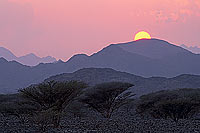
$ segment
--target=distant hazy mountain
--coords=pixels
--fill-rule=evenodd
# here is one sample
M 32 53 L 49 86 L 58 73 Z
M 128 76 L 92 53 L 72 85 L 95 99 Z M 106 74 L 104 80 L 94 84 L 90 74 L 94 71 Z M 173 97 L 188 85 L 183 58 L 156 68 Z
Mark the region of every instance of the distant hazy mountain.
M 170 44 L 165 41 L 154 39 L 150 40 L 142 40 L 119 44 L 112 44 L 104 48 L 98 52 L 90 56 L 82 54 L 75 55 L 66 62 L 58 61 L 53 63 L 41 64 L 33 67 L 29 67 L 21 64 L 15 61 L 8 61 L 2 58 L 0 60 L 0 92 L 8 93 L 9 92 L 16 92 L 17 88 L 25 87 L 31 84 L 38 83 L 51 76 L 64 73 L 71 73 L 83 68 L 111 68 L 115 70 L 129 73 L 145 77 L 159 76 L 160 77 L 174 77 L 183 74 L 189 74 L 200 75 L 200 54 L 195 54 L 185 49 L 172 44 Z M 34 55 L 30 55 L 26 57 L 35 57 Z M 157 86 L 159 86 L 160 82 L 156 82 Z M 12 54 L 10 53 L 9 57 L 12 57 Z
M 30 66 L 35 66 L 39 64 L 40 63 L 51 63 L 56 61 L 56 59 L 50 56 L 45 57 L 41 58 L 32 53 L 24 56 L 18 57 L 15 56 L 12 52 L 5 48 L 1 47 L 0 48 L 0 57 L 2 57 L 9 61 L 16 61 L 22 64 Z
M 41 58 L 32 53 L 24 56 L 19 57 L 17 60 L 18 62 L 29 66 L 35 66 L 39 64 L 40 63 L 52 63 L 56 61 L 56 59 L 50 56 L 45 57 Z
M 0 48 L 0 57 L 2 57 L 6 59 L 7 60 L 11 61 L 12 60 L 16 60 L 17 58 L 12 52 L 5 48 L 1 47 Z
M 200 54 L 200 47 L 196 46 L 191 46 L 189 47 L 183 44 L 180 46 L 194 53 L 199 54 Z
M 189 74 L 182 75 L 172 78 L 156 77 L 146 78 L 123 72 L 112 70 L 114 69 L 102 68 L 85 68 L 87 69 L 82 69 L 77 71 L 73 73 L 69 73 L 53 76 L 45 80 L 45 81 L 49 81 L 53 80 L 58 81 L 65 81 L 76 80 L 83 81 L 87 83 L 92 86 L 99 83 L 116 81 L 125 82 L 131 83 L 135 85 L 135 86 L 130 89 L 138 95 L 138 96 L 162 90 L 172 89 L 183 88 L 200 88 L 200 76 L 194 75 L 187 75 Z

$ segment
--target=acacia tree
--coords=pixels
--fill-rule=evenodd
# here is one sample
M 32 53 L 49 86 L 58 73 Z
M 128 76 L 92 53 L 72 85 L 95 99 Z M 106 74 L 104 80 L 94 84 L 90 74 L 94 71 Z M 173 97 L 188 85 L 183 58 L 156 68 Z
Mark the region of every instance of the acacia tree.
M 198 113 L 200 108 L 200 101 L 198 97 L 199 97 L 200 91 L 195 89 L 177 89 L 179 90 L 174 90 L 162 91 L 150 94 L 140 97 L 140 101 L 138 105 L 137 106 L 137 113 L 141 114 L 142 116 L 146 115 L 150 115 L 151 117 L 160 119 L 161 118 L 167 119 L 167 118 L 171 119 L 177 123 L 180 119 L 187 119 L 194 116 L 194 114 Z
M 156 106 L 155 104 L 154 110 L 156 110 L 161 115 L 158 115 L 162 118 L 169 118 L 176 122 L 176 123 L 181 119 L 187 119 L 191 117 L 198 111 L 199 107 L 199 103 L 198 103 L 194 101 L 192 101 L 188 99 L 175 99 L 177 100 L 167 101 L 163 101 L 159 103 Z
M 95 111 L 99 112 L 102 116 L 106 118 L 110 118 L 113 112 L 122 106 L 128 103 L 134 99 L 130 99 L 135 95 L 130 92 L 125 92 L 127 89 L 133 86 L 132 84 L 119 82 L 108 82 L 110 83 L 105 83 L 99 84 L 90 89 L 92 90 L 92 92 L 88 92 L 85 97 L 86 98 L 81 99 L 81 103 L 82 102 L 88 105 L 94 109 Z
M 25 100 L 29 102 L 29 104 L 34 106 L 38 108 L 36 112 L 35 110 L 35 113 L 39 114 L 43 114 L 45 113 L 50 115 L 47 115 L 47 116 L 51 118 L 53 123 L 55 127 L 59 127 L 61 116 L 62 113 L 66 106 L 78 96 L 80 95 L 81 89 L 83 89 L 87 87 L 87 84 L 77 81 L 61 82 L 49 81 L 51 82 L 47 82 L 39 84 L 35 86 L 31 86 L 27 88 L 22 89 L 19 91 L 21 95 L 25 98 Z M 44 116 L 46 116 L 45 115 L 41 115 Z

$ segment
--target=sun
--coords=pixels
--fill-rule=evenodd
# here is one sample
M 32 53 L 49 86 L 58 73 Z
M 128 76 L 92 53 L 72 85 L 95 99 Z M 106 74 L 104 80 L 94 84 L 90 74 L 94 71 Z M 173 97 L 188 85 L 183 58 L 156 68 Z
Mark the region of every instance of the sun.
M 136 34 L 134 39 L 135 41 L 143 39 L 151 39 L 151 38 L 150 34 L 144 31 L 140 31 L 142 32 L 139 32 Z

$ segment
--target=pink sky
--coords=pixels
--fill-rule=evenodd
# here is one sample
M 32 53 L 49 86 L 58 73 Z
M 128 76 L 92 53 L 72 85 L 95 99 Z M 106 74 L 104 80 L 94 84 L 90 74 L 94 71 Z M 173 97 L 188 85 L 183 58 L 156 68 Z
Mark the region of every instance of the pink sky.
M 200 0 L 0 0 L 0 45 L 9 49 L 18 56 L 33 52 L 40 56 L 45 56 L 50 55 L 60 59 L 66 60 L 76 53 L 85 53 L 89 55 L 100 50 L 101 49 L 111 43 L 125 42 L 133 40 L 135 33 L 141 30 L 148 31 L 152 37 L 163 39 L 178 45 L 184 44 L 188 46 L 200 46 Z

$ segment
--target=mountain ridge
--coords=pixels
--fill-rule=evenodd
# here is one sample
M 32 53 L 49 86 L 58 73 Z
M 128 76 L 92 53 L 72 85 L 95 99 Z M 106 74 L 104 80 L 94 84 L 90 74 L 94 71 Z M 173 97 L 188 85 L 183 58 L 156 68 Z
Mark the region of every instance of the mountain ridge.
M 126 43 L 112 44 L 104 48 L 98 52 L 93 54 L 90 56 L 85 55 L 85 56 L 76 55 L 71 58 L 67 61 L 69 70 L 74 71 L 86 67 L 105 67 L 112 68 L 116 70 L 126 71 L 127 72 L 147 77 L 152 76 L 164 76 L 171 77 L 185 73 L 190 74 L 200 74 L 200 70 L 197 70 L 198 67 L 200 67 L 200 63 L 194 63 L 200 61 L 200 55 L 193 53 L 187 50 L 176 45 L 171 44 L 165 41 L 156 39 L 147 40 L 143 39 L 145 40 L 134 41 Z M 170 60 L 173 56 L 178 58 L 171 63 Z M 182 66 L 177 62 L 184 60 L 186 63 L 182 62 Z M 189 68 L 188 65 L 192 60 L 192 64 Z M 124 44 L 128 46 L 128 48 L 124 48 Z M 153 49 L 156 45 L 157 49 Z M 145 51 L 151 51 L 148 53 Z M 186 57 L 186 60 L 182 59 Z M 143 49 L 143 45 L 145 48 Z M 142 53 L 141 49 L 143 50 Z M 140 49 L 140 51 L 137 50 Z
M 196 54 L 200 54 L 200 47 L 198 46 L 187 46 L 183 44 L 179 46 L 181 46 L 181 47 L 190 51 Z
M 66 73 L 58 75 L 56 75 L 46 79 L 45 82 L 54 80 L 55 81 L 64 81 L 77 80 L 85 82 L 92 86 L 96 84 L 102 83 L 105 82 L 112 82 L 117 81 L 122 82 L 126 82 L 134 84 L 135 86 L 130 89 L 139 96 L 142 95 L 158 91 L 171 89 L 186 88 L 200 88 L 200 75 L 183 74 L 175 77 L 170 78 L 162 77 L 153 77 L 147 78 L 128 73 L 114 70 L 110 68 L 84 68 L 79 70 L 72 73 Z
M 116 44 L 125 50 L 132 53 L 136 53 L 140 55 L 154 59 L 160 59 L 167 56 L 175 54 L 184 52 L 185 53 L 193 53 L 183 48 L 176 45 L 170 43 L 166 41 L 157 39 L 144 39 L 139 41 L 134 41 L 126 43 L 122 43 Z M 133 44 L 134 46 L 134 47 L 132 46 Z
M 11 51 L 3 47 L 0 47 L 0 57 L 2 57 L 9 61 L 13 61 L 14 60 L 24 65 L 31 66 L 35 66 L 41 63 L 52 63 L 56 61 L 56 59 L 55 58 L 50 56 L 44 57 L 39 57 L 37 56 L 33 53 L 27 54 L 23 56 L 18 57 L 14 55 Z
M 60 60 L 53 63 L 41 63 L 38 65 L 30 67 L 30 66 L 23 65 L 17 62 L 11 61 L 7 61 L 3 59 L 0 60 L 0 92 L 9 93 L 16 92 L 17 89 L 29 86 L 31 84 L 36 84 L 41 82 L 45 80 L 45 79 L 54 75 L 65 73 L 72 73 L 80 69 L 85 68 L 109 68 L 113 69 L 117 71 L 121 71 L 136 75 L 141 76 L 145 78 L 150 77 L 174 77 L 183 74 L 191 74 L 200 75 L 200 55 L 185 51 L 185 49 L 180 49 L 178 46 L 178 50 L 174 52 L 176 54 L 174 55 L 171 54 L 167 56 L 162 56 L 163 54 L 161 52 L 161 59 L 157 58 L 148 57 L 141 55 L 137 53 L 127 51 L 120 47 L 120 45 L 115 45 L 113 44 L 108 46 L 96 53 L 90 56 L 82 54 L 75 55 L 71 58 L 68 61 L 64 62 Z M 147 45 L 150 40 L 141 40 L 136 43 L 142 43 L 140 42 L 147 43 L 143 45 Z M 134 42 L 132 42 L 130 46 L 134 48 Z M 159 44 L 160 41 L 158 39 L 158 45 L 163 45 L 163 43 Z M 175 45 L 175 50 L 177 47 Z M 173 44 L 171 44 L 173 47 L 174 48 Z M 162 82 L 162 80 L 159 81 Z

